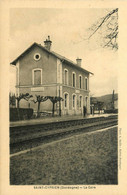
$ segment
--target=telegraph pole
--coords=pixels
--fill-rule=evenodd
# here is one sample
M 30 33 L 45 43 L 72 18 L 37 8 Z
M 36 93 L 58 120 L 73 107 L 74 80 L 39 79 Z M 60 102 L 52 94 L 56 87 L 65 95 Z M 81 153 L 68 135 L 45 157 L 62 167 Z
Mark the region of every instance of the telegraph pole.
M 60 84 L 59 86 L 59 116 L 61 116 L 61 106 L 60 93 Z
M 114 111 L 114 91 L 113 89 L 112 100 L 112 107 Z

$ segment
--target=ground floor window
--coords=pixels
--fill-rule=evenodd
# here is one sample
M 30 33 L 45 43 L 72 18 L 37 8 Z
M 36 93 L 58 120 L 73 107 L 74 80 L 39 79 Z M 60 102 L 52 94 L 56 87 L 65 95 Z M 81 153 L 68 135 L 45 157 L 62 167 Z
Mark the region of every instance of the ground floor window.
M 88 101 L 88 97 L 85 97 L 85 101 L 86 107 L 87 109 Z
M 69 108 L 69 97 L 68 93 L 65 93 L 64 96 L 64 107 L 65 109 Z
M 72 108 L 75 109 L 76 109 L 76 95 L 74 93 L 72 96 Z
M 79 107 L 82 108 L 82 96 L 79 96 Z

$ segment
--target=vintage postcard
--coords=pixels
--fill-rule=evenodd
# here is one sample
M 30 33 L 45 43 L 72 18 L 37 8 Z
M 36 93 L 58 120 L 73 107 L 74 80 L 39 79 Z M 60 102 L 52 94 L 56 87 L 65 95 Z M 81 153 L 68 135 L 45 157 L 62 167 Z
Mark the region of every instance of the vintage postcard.
M 127 3 L 122 1 L 33 1 L 1 1 L 1 35 L 0 39 L 1 51 L 1 61 L 0 68 L 1 84 L 0 88 L 1 100 L 0 106 L 1 110 L 1 154 L 1 169 L 0 192 L 2 195 L 11 194 L 93 194 L 117 194 L 122 195 L 127 194 L 126 179 L 127 166 L 126 153 L 126 119 L 127 115 L 126 90 L 126 43 L 127 37 L 126 32 L 127 28 L 126 21 L 127 16 L 126 11 Z

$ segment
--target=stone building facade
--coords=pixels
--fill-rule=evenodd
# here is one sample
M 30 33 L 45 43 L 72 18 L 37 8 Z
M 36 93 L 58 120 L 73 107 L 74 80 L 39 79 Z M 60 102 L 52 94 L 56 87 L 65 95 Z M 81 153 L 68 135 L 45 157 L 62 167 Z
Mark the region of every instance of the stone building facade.
M 61 102 L 61 110 L 63 115 L 78 115 L 83 113 L 83 106 L 87 106 L 87 113 L 90 113 L 89 78 L 92 73 L 86 70 L 81 67 L 81 59 L 77 59 L 75 63 L 68 59 L 56 53 L 51 50 L 51 45 L 52 43 L 49 36 L 44 42 L 44 46 L 38 43 L 34 43 L 11 63 L 11 64 L 16 66 L 16 90 L 17 94 L 23 93 L 27 93 L 32 94 L 34 99 L 35 95 L 50 96 L 60 96 L 65 100 Z M 50 112 L 52 109 L 52 105 L 49 99 L 47 101 L 41 104 L 41 111 Z M 22 100 L 19 107 L 28 107 L 28 102 Z M 37 111 L 37 105 L 30 101 L 29 103 L 30 107 Z M 59 103 L 57 103 L 55 110 L 57 113 L 59 110 Z

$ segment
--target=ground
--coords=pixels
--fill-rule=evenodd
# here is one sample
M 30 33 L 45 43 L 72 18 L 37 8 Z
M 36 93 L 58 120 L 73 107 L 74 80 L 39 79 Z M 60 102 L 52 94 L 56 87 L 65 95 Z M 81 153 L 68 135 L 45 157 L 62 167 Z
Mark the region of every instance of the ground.
M 115 127 L 104 131 L 88 134 L 83 134 L 78 136 L 74 136 L 68 139 L 50 144 L 45 147 L 40 148 L 26 153 L 11 157 L 10 162 L 10 184 L 13 185 L 70 185 L 83 184 L 81 185 L 90 184 L 117 184 L 118 181 L 117 176 L 117 128 Z

